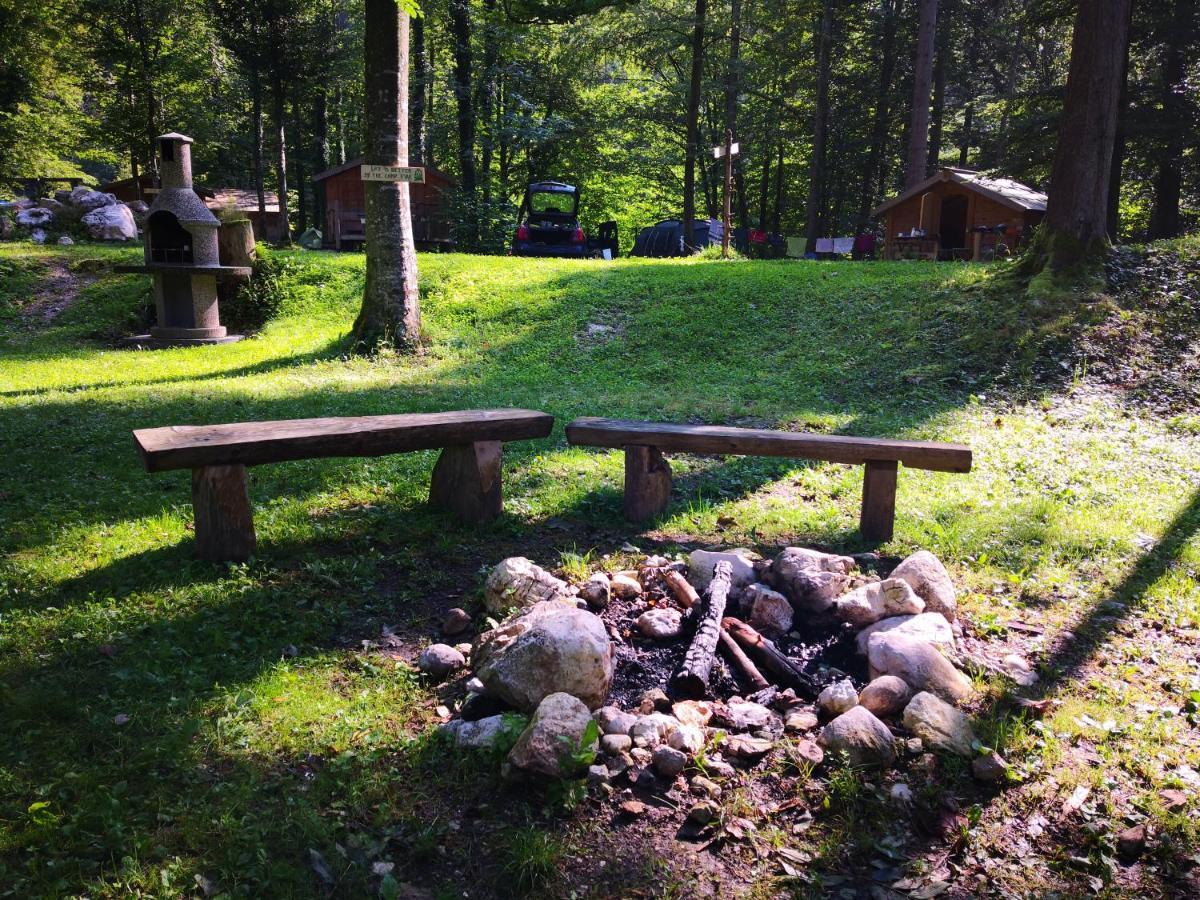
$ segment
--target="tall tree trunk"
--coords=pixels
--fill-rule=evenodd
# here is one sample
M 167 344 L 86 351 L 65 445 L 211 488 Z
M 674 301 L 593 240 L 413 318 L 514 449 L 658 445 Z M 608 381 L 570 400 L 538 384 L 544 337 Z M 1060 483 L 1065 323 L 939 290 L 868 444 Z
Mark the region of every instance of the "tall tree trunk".
M 930 124 L 928 156 L 925 172 L 927 177 L 939 168 L 943 134 L 943 125 L 946 79 L 946 58 L 948 54 L 948 22 L 950 11 L 948 6 L 943 8 L 943 14 L 938 21 L 933 80 L 932 108 Z
M 881 166 L 885 153 L 891 115 L 890 105 L 896 61 L 896 41 L 897 21 L 903 5 L 903 0 L 883 0 L 880 42 L 880 57 L 875 106 L 872 123 L 871 140 L 859 201 L 859 218 L 865 222 L 879 195 L 883 176 Z
M 254 176 L 260 228 L 265 228 L 266 217 L 264 139 L 262 80 L 258 71 L 254 70 L 251 74 L 253 147 Z M 255 237 L 260 240 L 265 236 L 260 234 Z
M 733 141 L 738 141 L 737 104 L 741 81 L 741 63 L 740 59 L 742 0 L 731 0 L 731 15 L 730 44 L 725 86 L 725 126 L 733 136 Z M 734 158 L 734 178 L 738 200 L 738 214 L 740 227 L 745 230 L 748 226 L 748 211 L 744 192 L 741 155 Z
M 319 171 L 323 172 L 330 167 L 330 147 L 328 129 L 327 89 L 325 83 L 317 84 L 313 118 L 313 151 Z M 313 183 L 314 215 L 315 227 L 326 233 L 326 208 L 324 187 Z
M 480 80 L 479 118 L 483 125 L 480 143 L 480 175 L 484 205 L 489 207 L 492 194 L 491 173 L 494 151 L 493 113 L 495 108 L 497 71 L 499 63 L 499 48 L 496 15 L 496 0 L 484 0 L 485 13 L 483 51 L 483 69 Z
M 1106 228 L 1109 240 L 1115 243 L 1118 238 L 1120 223 L 1120 192 L 1124 160 L 1126 149 L 1126 126 L 1125 121 L 1128 115 L 1128 76 L 1130 48 L 1127 40 L 1122 64 L 1114 143 L 1109 172 L 1108 200 L 1106 210 Z M 1129 9 L 1132 17 L 1132 2 Z
M 425 37 L 425 21 L 422 15 L 411 20 L 412 61 L 415 74 L 410 88 L 411 122 L 410 129 L 411 145 L 410 158 L 411 164 L 419 166 L 424 165 L 425 119 L 426 112 L 427 68 Z
M 777 157 L 773 211 L 770 231 L 777 234 L 781 233 L 781 219 L 783 199 L 784 142 L 780 139 L 777 145 Z
M 281 78 L 277 74 L 273 81 L 273 95 L 276 130 L 277 156 L 276 160 L 277 170 L 277 185 L 280 231 L 280 242 L 285 245 L 291 242 L 288 196 L 286 135 L 284 86 Z
M 973 127 L 974 101 L 972 97 L 967 101 L 964 111 L 964 123 L 960 141 L 958 163 L 960 167 L 968 166 L 971 143 L 971 135 Z
M 822 232 L 825 195 L 826 167 L 825 161 L 829 112 L 829 96 L 830 58 L 832 39 L 835 0 L 825 0 L 819 24 L 814 34 L 814 41 L 817 51 L 817 80 L 816 103 L 814 115 L 812 156 L 811 160 L 806 223 L 806 239 L 811 249 Z
M 1023 17 L 1019 22 L 1008 58 L 1008 65 L 1005 79 L 1004 94 L 1000 123 L 997 135 L 997 147 L 994 157 L 994 164 L 1003 169 L 1009 167 L 1009 141 L 1011 126 L 1011 121 L 1017 93 L 1017 86 L 1019 71 L 1018 65 L 1023 48 L 1025 22 Z
M 1187 48 L 1193 39 L 1197 18 L 1197 0 L 1174 0 L 1171 28 L 1166 36 L 1162 68 L 1161 100 L 1163 109 L 1165 140 L 1157 159 L 1154 180 L 1154 196 L 1149 226 L 1150 238 L 1163 238 L 1176 236 L 1181 232 L 1180 203 L 1185 138 L 1194 127 L 1194 122 L 1189 122 L 1186 78 L 1187 72 Z
M 759 214 L 758 221 L 760 230 L 766 230 L 768 226 L 770 181 L 773 158 L 764 146 L 762 152 L 762 167 L 760 175 L 759 194 Z
M 401 350 L 414 351 L 420 344 L 420 315 L 416 257 L 412 227 L 409 186 L 406 182 L 365 182 L 367 260 L 363 304 L 352 329 L 356 347 L 371 350 L 386 342 Z M 377 165 L 406 165 L 408 161 L 408 56 L 409 16 L 400 10 L 396 0 L 365 0 L 366 25 L 364 43 L 366 106 L 366 134 L 365 162 Z
M 928 159 L 929 141 L 930 100 L 937 11 L 937 0 L 920 0 L 917 49 L 914 64 L 913 94 L 905 178 L 905 187 L 909 188 L 925 180 Z
M 305 170 L 303 149 L 304 145 L 304 134 L 301 125 L 303 121 L 302 108 L 297 98 L 293 97 L 291 108 L 293 125 L 292 130 L 294 167 L 296 179 L 297 199 L 297 235 L 302 234 L 308 228 L 308 212 L 306 174 Z
M 694 250 L 696 169 L 698 146 L 698 131 L 704 56 L 704 48 L 707 8 L 707 0 L 695 0 L 695 7 L 692 40 L 692 60 L 686 117 L 686 137 L 683 194 L 683 250 L 686 255 Z
M 472 68 L 473 64 L 471 46 L 472 29 L 469 0 L 450 0 L 449 5 L 454 46 L 454 89 L 457 107 L 458 153 L 460 172 L 460 188 L 470 201 L 474 200 L 477 187 L 477 177 L 474 152 L 475 148 L 476 120 L 472 90 Z
M 1036 249 L 1023 269 L 1037 271 L 1048 265 L 1053 273 L 1100 259 L 1107 245 L 1106 222 L 1110 166 L 1114 142 L 1121 76 L 1128 35 L 1130 0 L 1082 0 L 1076 16 L 1063 112 L 1051 177 L 1046 215 Z

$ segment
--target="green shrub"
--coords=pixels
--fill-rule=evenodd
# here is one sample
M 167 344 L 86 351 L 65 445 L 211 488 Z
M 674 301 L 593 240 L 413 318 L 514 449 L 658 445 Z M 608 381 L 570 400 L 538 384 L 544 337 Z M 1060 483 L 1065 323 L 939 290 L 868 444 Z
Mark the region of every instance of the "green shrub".
M 260 246 L 253 274 L 237 291 L 233 298 L 222 303 L 220 313 L 222 322 L 231 332 L 244 333 L 257 331 L 278 315 L 288 295 L 288 281 L 300 268 L 299 262 L 292 258 L 263 251 Z

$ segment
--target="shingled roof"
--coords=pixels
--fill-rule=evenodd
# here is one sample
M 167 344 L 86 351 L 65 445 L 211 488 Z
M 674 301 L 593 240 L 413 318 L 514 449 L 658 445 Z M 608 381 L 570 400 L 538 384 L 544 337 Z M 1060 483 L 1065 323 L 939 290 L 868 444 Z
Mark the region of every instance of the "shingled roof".
M 908 199 L 924 194 L 939 182 L 949 182 L 958 184 L 987 196 L 996 201 L 1015 210 L 1045 212 L 1047 195 L 1012 179 L 990 176 L 975 170 L 955 167 L 945 167 L 924 181 L 886 201 L 872 211 L 872 216 L 878 216 Z

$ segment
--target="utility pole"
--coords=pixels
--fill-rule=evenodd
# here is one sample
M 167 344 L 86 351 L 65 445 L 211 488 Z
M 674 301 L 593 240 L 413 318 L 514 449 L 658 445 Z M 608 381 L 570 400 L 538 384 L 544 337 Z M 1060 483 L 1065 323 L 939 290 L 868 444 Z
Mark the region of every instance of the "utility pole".
M 713 155 L 715 159 L 725 158 L 725 168 L 723 212 L 722 258 L 728 260 L 729 252 L 731 225 L 731 205 L 733 174 L 733 158 L 739 151 L 739 145 L 733 142 L 733 134 L 731 129 L 727 128 L 725 132 L 725 140 L 723 146 L 713 147 Z

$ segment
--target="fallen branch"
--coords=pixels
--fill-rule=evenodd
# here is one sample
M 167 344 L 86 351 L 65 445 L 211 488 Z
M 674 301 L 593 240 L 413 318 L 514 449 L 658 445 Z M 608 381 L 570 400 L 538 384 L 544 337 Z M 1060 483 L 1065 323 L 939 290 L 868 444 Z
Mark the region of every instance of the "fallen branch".
M 700 602 L 700 598 L 696 591 L 681 573 L 668 569 L 664 569 L 661 574 L 663 579 L 678 603 L 686 609 L 692 607 Z
M 748 656 L 731 636 L 723 627 L 720 634 L 721 647 L 737 666 L 748 681 L 754 692 L 765 690 L 771 686 Z
M 725 617 L 722 622 L 722 627 L 744 648 L 756 657 L 760 663 L 786 686 L 791 687 L 799 694 L 810 700 L 815 699 L 819 693 L 818 685 L 801 670 L 768 639 L 764 637 L 747 623 L 732 617 Z
M 681 667 L 672 679 L 672 686 L 677 694 L 691 698 L 702 698 L 706 694 L 709 675 L 721 631 L 721 623 L 732 581 L 732 568 L 728 562 L 723 561 L 716 564 L 706 603 L 699 617 L 693 639 Z

